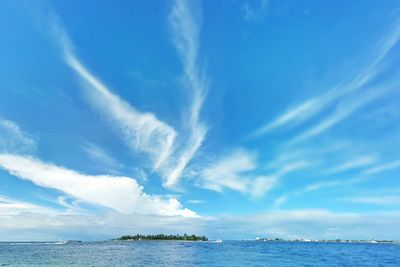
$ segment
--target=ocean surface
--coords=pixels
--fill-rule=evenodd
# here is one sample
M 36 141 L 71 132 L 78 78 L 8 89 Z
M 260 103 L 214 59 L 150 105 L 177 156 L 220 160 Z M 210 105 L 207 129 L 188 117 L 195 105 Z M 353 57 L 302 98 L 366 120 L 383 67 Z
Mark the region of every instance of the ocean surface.
M 224 241 L 223 243 L 207 242 L 152 241 L 110 241 L 106 242 L 90 242 L 59 244 L 53 243 L 16 243 L 8 242 L 0 243 L 0 266 L 196 266 L 314 266 L 400 266 L 400 244 L 371 244 L 349 243 L 322 243 L 300 242 L 296 243 L 282 242 L 242 241 Z

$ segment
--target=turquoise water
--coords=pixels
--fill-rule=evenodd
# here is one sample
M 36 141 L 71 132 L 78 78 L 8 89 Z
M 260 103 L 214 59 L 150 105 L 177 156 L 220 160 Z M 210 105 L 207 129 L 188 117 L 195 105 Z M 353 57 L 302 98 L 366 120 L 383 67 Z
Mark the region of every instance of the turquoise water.
M 228 241 L 221 243 L 203 242 L 152 241 L 120 242 L 90 242 L 61 244 L 31 243 L 0 243 L 0 266 L 191 266 L 195 265 L 206 266 L 400 266 L 400 246 L 395 244 L 356 244 L 334 243 L 301 243 L 238 241 Z

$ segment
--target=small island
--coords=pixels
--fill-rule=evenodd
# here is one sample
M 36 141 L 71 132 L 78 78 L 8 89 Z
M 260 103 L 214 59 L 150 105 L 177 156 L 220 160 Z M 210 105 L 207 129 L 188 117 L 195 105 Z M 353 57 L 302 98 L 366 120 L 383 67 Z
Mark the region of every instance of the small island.
M 166 240 L 187 241 L 208 241 L 208 238 L 204 236 L 197 236 L 193 234 L 191 235 L 185 235 L 187 234 L 182 235 L 176 234 L 178 235 L 167 235 L 163 234 L 151 235 L 145 235 L 138 234 L 134 235 L 125 235 L 115 239 L 113 240 L 122 241 L 130 241 L 151 240 Z

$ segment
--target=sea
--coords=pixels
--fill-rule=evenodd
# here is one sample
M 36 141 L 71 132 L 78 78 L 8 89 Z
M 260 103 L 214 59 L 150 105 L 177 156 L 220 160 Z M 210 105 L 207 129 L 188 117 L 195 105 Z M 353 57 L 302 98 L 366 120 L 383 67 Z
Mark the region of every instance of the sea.
M 250 241 L 197 242 L 173 241 L 108 241 L 100 242 L 0 242 L 0 266 L 247 266 L 380 266 L 400 266 L 400 244 L 339 243 L 303 242 L 272 242 Z

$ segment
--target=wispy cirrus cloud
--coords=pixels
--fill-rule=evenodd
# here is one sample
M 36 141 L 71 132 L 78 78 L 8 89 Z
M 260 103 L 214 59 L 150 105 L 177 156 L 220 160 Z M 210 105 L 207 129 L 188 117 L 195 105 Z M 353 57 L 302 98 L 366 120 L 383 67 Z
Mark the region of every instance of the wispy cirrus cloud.
M 137 151 L 143 151 L 147 153 L 151 156 L 153 163 L 153 168 L 157 170 L 168 158 L 171 155 L 176 134 L 175 130 L 167 124 L 158 120 L 155 114 L 140 112 L 128 103 L 117 96 L 111 93 L 111 91 L 86 69 L 78 59 L 72 55 L 66 54 L 66 60 L 72 69 L 76 71 L 83 80 L 89 84 L 92 88 L 96 90 L 96 94 L 92 94 L 95 104 L 113 120 L 123 135 L 130 146 Z
M 125 214 L 134 213 L 170 216 L 197 217 L 196 213 L 190 210 L 183 208 L 177 199 L 164 199 L 160 197 L 149 195 L 143 192 L 143 187 L 138 184 L 135 179 L 127 177 L 103 175 L 87 175 L 48 163 L 46 163 L 32 157 L 20 156 L 9 154 L 0 154 L 0 167 L 11 174 L 24 180 L 28 180 L 39 186 L 56 189 L 88 203 L 94 204 L 109 208 Z
M 198 204 L 202 204 L 206 203 L 206 201 L 197 199 L 192 199 L 187 201 L 189 202 L 187 203 L 198 205 Z
M 277 184 L 278 177 L 274 176 L 256 175 L 255 172 L 257 169 L 256 155 L 248 151 L 241 149 L 234 151 L 231 153 L 222 157 L 215 162 L 205 167 L 199 172 L 197 180 L 198 186 L 219 192 L 221 192 L 225 189 L 228 189 L 251 195 L 253 198 L 258 198 L 263 196 Z
M 16 153 L 25 153 L 34 151 L 36 148 L 36 142 L 32 136 L 23 131 L 19 125 L 15 122 L 7 119 L 0 118 L 0 151 L 6 151 Z
M 338 165 L 332 168 L 327 170 L 326 172 L 330 174 L 347 171 L 353 169 L 358 168 L 372 164 L 376 161 L 376 158 L 372 156 L 360 156 L 344 163 Z
M 87 142 L 83 147 L 83 149 L 93 161 L 109 168 L 116 169 L 120 168 L 123 166 L 117 160 L 101 147 L 93 143 L 89 142 Z
M 89 70 L 75 54 L 73 44 L 67 33 L 61 24 L 56 14 L 52 14 L 51 22 L 53 34 L 62 49 L 63 56 L 66 62 L 93 91 L 90 95 L 95 105 L 113 121 L 131 147 L 136 151 L 144 152 L 150 155 L 153 165 L 153 169 L 159 172 L 163 178 L 165 187 L 173 187 L 178 183 L 185 168 L 201 146 L 207 133 L 207 127 L 200 120 L 200 115 L 208 85 L 207 77 L 200 69 L 198 64 L 199 48 L 199 38 L 201 10 L 200 2 L 190 2 L 179 0 L 174 2 L 169 20 L 173 42 L 183 65 L 184 75 L 184 80 L 183 84 L 190 99 L 189 114 L 183 123 L 182 130 L 179 134 L 179 143 L 177 139 L 178 133 L 168 124 L 159 120 L 153 113 L 141 112 L 115 94 Z M 191 6 L 196 4 L 196 9 Z
M 381 205 L 395 205 L 400 206 L 400 196 L 396 195 L 397 196 L 364 196 L 356 197 L 344 198 L 343 200 L 347 202 L 364 204 Z
M 277 128 L 285 126 L 291 127 L 296 126 L 313 118 L 321 111 L 332 106 L 342 97 L 359 91 L 371 82 L 387 67 L 388 55 L 392 49 L 396 46 L 400 38 L 400 21 L 398 20 L 393 23 L 392 27 L 382 39 L 377 48 L 373 57 L 368 64 L 364 63 L 362 67 L 353 74 L 353 78 L 348 81 L 344 80 L 334 85 L 324 93 L 306 100 L 290 108 L 285 112 L 274 120 L 262 126 L 253 132 L 250 136 L 252 138 L 259 137 Z M 357 108 L 372 100 L 364 98 L 364 101 L 355 101 L 340 109 L 340 103 L 334 115 L 313 128 L 306 133 L 304 138 L 310 137 L 319 133 L 327 129 L 346 117 Z M 360 97 L 363 98 L 362 94 Z
M 292 121 L 294 121 L 296 124 L 303 120 L 307 119 L 311 110 L 318 109 L 318 105 L 319 99 L 315 98 L 316 99 L 310 99 L 293 108 L 289 110 L 285 113 L 272 122 L 265 125 L 258 129 L 253 133 L 252 133 L 250 137 L 258 137 L 268 132 L 273 129 L 284 125 Z
M 383 163 L 379 165 L 372 167 L 363 171 L 363 174 L 375 174 L 400 168 L 400 160 L 398 161 L 394 161 Z
M 304 188 L 294 194 L 301 195 L 305 193 L 316 191 L 323 189 L 331 188 L 336 187 L 353 185 L 355 184 L 364 182 L 368 180 L 368 178 L 360 177 L 355 177 L 357 178 L 345 179 L 334 179 L 322 181 L 320 181 L 306 185 Z
M 75 71 L 85 84 L 90 89 L 89 94 L 93 102 L 114 124 L 122 134 L 126 141 L 134 151 L 144 152 L 150 155 L 154 169 L 158 169 L 169 157 L 173 151 L 174 142 L 177 134 L 171 126 L 166 123 L 161 121 L 152 113 L 140 111 L 124 100 L 115 94 L 97 77 L 84 65 L 74 52 L 74 47 L 72 42 L 66 31 L 62 26 L 56 14 L 52 12 L 50 20 L 53 35 L 62 50 L 62 54 L 65 61 L 70 68 Z
M 306 160 L 291 159 L 287 161 L 272 164 L 267 166 L 268 171 L 259 164 L 257 154 L 242 148 L 238 148 L 213 160 L 209 163 L 203 165 L 199 171 L 194 171 L 196 179 L 197 186 L 220 192 L 226 189 L 237 191 L 249 195 L 254 198 L 260 198 L 264 196 L 277 185 L 280 179 L 289 174 L 307 168 L 311 163 Z
M 307 167 L 311 164 L 309 161 L 305 160 L 296 160 L 292 161 L 289 161 L 285 163 L 285 164 L 281 166 L 276 170 L 274 171 L 275 175 L 280 177 L 285 175 L 296 171 L 301 170 Z
M 199 56 L 201 20 L 201 3 L 197 1 L 175 0 L 169 18 L 172 39 L 178 53 L 183 66 L 184 74 L 184 86 L 190 96 L 190 100 L 189 115 L 184 123 L 186 125 L 189 136 L 182 146 L 176 159 L 176 163 L 171 166 L 167 171 L 165 185 L 169 187 L 174 186 L 178 181 L 181 176 L 183 171 L 202 144 L 205 138 L 207 131 L 206 125 L 200 121 L 200 115 L 208 86 L 208 78 L 199 66 L 198 60 Z
M 276 198 L 273 204 L 275 208 L 279 207 L 287 202 L 292 198 L 298 197 L 314 192 L 325 189 L 331 189 L 337 187 L 347 187 L 351 186 L 368 181 L 371 178 L 365 177 L 354 177 L 356 178 L 344 179 L 331 179 L 314 182 L 306 185 L 300 188 L 295 191 L 284 194 Z
M 309 155 L 316 161 L 319 170 L 318 175 L 337 174 L 351 170 L 372 166 L 378 161 L 375 157 L 360 156 L 359 148 L 356 148 L 357 141 L 353 140 L 349 143 L 345 151 L 347 162 L 341 164 L 339 159 L 343 159 L 343 151 L 332 151 L 323 153 L 323 157 L 317 158 L 318 151 L 327 144 L 324 140 L 314 138 L 326 133 L 329 137 L 333 128 L 343 122 L 350 122 L 349 118 L 364 111 L 369 112 L 365 107 L 377 101 L 394 92 L 397 87 L 396 75 L 383 76 L 385 70 L 394 63 L 393 57 L 389 57 L 397 49 L 400 38 L 400 20 L 396 19 L 377 46 L 373 53 L 373 57 L 353 72 L 349 79 L 344 79 L 333 85 L 323 93 L 305 100 L 297 105 L 290 108 L 280 116 L 253 132 L 250 137 L 255 138 L 266 134 L 273 130 L 280 128 L 292 129 L 299 126 L 307 126 L 286 142 L 283 147 L 284 152 L 292 155 L 292 151 L 302 150 L 301 154 L 307 154 L 307 150 L 313 152 Z M 286 202 L 291 198 L 322 189 L 351 185 L 364 182 L 371 177 L 363 177 L 351 179 L 343 179 L 326 178 L 298 189 L 292 192 L 284 193 L 275 200 L 274 206 L 278 207 Z M 376 151 L 364 148 L 362 152 L 369 151 L 375 154 Z M 308 176 L 317 175 L 311 171 Z M 395 168 L 393 163 L 389 168 Z M 369 171 L 376 171 L 371 167 Z M 380 166 L 375 170 L 380 171 Z M 281 161 L 286 164 L 287 160 Z M 368 170 L 360 173 L 365 174 Z M 329 143 L 333 143 L 331 138 Z M 387 166 L 382 166 L 384 170 Z
M 241 13 L 243 21 L 252 22 L 257 22 L 261 20 L 266 16 L 270 0 L 263 0 L 251 1 L 245 0 L 241 7 L 242 15 Z
M 328 130 L 334 126 L 347 118 L 367 104 L 381 96 L 390 89 L 392 89 L 393 84 L 391 85 L 387 85 L 383 87 L 373 88 L 369 90 L 364 92 L 362 96 L 354 97 L 342 101 L 338 103 L 336 109 L 332 114 L 321 120 L 321 122 L 313 126 L 309 129 L 295 137 L 291 142 L 294 143 L 305 140 L 318 135 Z
M 322 175 L 329 175 L 325 178 L 319 178 L 319 180 L 305 185 L 291 192 L 283 194 L 275 199 L 273 206 L 278 207 L 286 203 L 291 199 L 322 190 L 338 188 L 352 188 L 359 184 L 363 184 L 375 179 L 374 173 L 375 174 L 392 170 L 400 169 L 400 161 L 394 161 L 383 163 L 376 165 L 378 158 L 370 155 L 362 156 L 352 155 L 346 162 L 337 164 L 331 167 L 323 166 L 318 168 L 326 168 L 326 171 L 322 171 Z M 354 174 L 357 176 L 351 178 L 345 177 L 340 178 L 341 173 L 344 173 L 351 170 L 357 170 L 358 174 Z M 388 193 L 379 191 L 381 196 L 389 194 Z M 337 175 L 339 176 L 336 178 L 329 177 L 333 175 Z M 338 155 L 334 155 L 334 158 L 337 159 Z M 312 177 L 314 174 L 310 173 Z
M 339 198 L 340 201 L 351 203 L 370 205 L 387 206 L 400 206 L 400 197 L 399 195 L 400 191 L 399 187 L 392 186 L 390 187 L 386 187 L 374 188 L 373 190 L 369 189 L 365 190 L 359 190 L 355 191 L 355 193 L 350 196 Z

